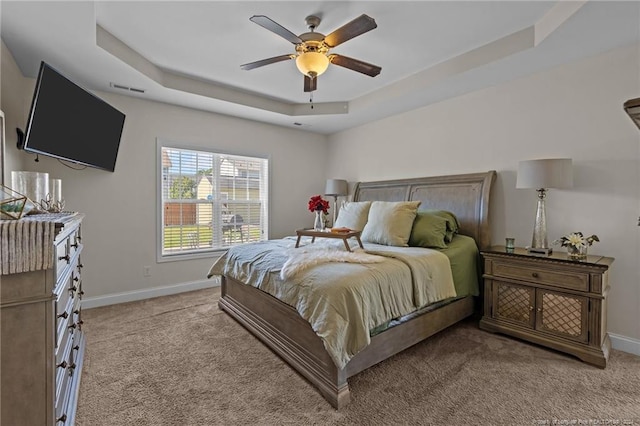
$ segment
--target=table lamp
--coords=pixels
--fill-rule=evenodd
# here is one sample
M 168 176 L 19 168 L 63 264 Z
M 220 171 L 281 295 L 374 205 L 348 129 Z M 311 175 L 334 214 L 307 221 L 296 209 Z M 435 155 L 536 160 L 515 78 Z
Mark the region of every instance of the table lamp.
M 333 217 L 332 226 L 335 224 L 337 215 L 337 196 L 343 196 L 348 194 L 348 184 L 346 180 L 338 179 L 327 179 L 325 189 L 325 195 L 334 197 L 334 202 Z
M 520 161 L 518 167 L 516 188 L 532 188 L 537 190 L 538 194 L 537 209 L 531 246 L 526 248 L 529 253 L 543 254 L 547 255 L 551 254 L 552 250 L 548 245 L 546 226 L 545 197 L 547 189 L 552 188 L 570 188 L 573 186 L 572 163 L 571 159 L 561 158 L 563 159 L 544 159 Z

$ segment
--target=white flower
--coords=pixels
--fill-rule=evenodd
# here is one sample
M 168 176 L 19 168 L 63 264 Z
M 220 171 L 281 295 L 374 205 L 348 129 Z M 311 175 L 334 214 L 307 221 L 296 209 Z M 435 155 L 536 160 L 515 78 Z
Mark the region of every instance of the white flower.
M 552 243 L 554 244 L 559 244 L 564 247 L 571 246 L 571 247 L 580 248 L 591 246 L 595 242 L 600 240 L 595 234 L 585 238 L 582 232 L 576 232 L 563 236 Z
M 567 244 L 576 247 L 585 247 L 587 246 L 587 242 L 585 238 L 581 235 L 574 233 L 567 236 Z

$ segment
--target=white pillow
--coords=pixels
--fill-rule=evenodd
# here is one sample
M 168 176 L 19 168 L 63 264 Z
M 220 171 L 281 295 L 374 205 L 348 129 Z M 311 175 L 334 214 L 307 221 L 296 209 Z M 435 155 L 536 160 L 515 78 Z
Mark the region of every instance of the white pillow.
M 394 246 L 407 246 L 418 207 L 422 201 L 398 202 L 393 202 L 373 201 L 369 211 L 368 219 L 361 236 L 361 240 L 373 243 Z
M 371 203 L 370 201 L 364 201 L 362 202 L 345 202 L 340 209 L 334 227 L 344 227 L 356 230 L 363 230 L 367 221 L 368 216 Z

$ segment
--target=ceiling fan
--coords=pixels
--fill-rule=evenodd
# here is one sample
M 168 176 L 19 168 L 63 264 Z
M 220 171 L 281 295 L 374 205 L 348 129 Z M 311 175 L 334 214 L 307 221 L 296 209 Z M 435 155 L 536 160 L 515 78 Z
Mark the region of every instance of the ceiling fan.
M 317 77 L 326 71 L 330 63 L 340 66 L 374 77 L 381 72 L 381 67 L 348 57 L 328 52 L 333 48 L 353 38 L 376 28 L 375 20 L 364 14 L 349 22 L 326 36 L 314 31 L 321 21 L 319 17 L 312 15 L 305 18 L 309 32 L 304 33 L 297 36 L 287 29 L 264 15 L 255 15 L 250 18 L 251 21 L 282 37 L 295 45 L 296 54 L 286 54 L 241 65 L 242 70 L 249 70 L 263 66 L 295 58 L 297 67 L 304 76 L 304 92 L 312 92 L 317 89 Z

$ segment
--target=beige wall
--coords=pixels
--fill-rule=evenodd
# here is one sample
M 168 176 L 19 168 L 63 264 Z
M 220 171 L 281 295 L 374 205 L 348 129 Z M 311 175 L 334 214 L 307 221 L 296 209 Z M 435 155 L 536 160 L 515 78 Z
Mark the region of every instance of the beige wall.
M 26 116 L 31 100 L 30 95 L 26 95 L 25 79 L 23 77 L 10 52 L 2 41 L 0 47 L 0 108 L 5 114 L 5 134 L 6 138 L 5 145 L 5 170 L 4 182 L 9 185 L 12 170 L 20 170 L 24 167 L 23 162 L 24 158 L 19 155 L 19 151 L 15 148 L 17 140 L 16 126 L 24 129 L 26 121 Z
M 462 96 L 330 136 L 328 175 L 359 181 L 473 172 L 495 169 L 498 175 L 493 194 L 491 214 L 493 244 L 504 244 L 504 237 L 514 237 L 520 247 L 531 243 L 537 195 L 534 190 L 515 189 L 517 162 L 525 159 L 568 157 L 574 160 L 574 188 L 569 190 L 550 190 L 547 199 L 548 236 L 552 240 L 572 230 L 597 234 L 602 241 L 591 247 L 591 252 L 616 258 L 611 273 L 612 288 L 609 300 L 609 331 L 640 340 L 640 228 L 637 224 L 640 213 L 640 132 L 622 109 L 623 101 L 640 95 L 639 46 L 631 46 Z
M 9 170 L 19 169 L 48 172 L 51 178 L 61 178 L 66 209 L 86 213 L 83 232 L 85 247 L 83 254 L 83 276 L 87 298 L 204 280 L 214 258 L 156 263 L 156 138 L 180 141 L 195 149 L 203 147 L 244 155 L 268 156 L 270 160 L 270 214 L 270 237 L 275 238 L 293 234 L 296 227 L 311 226 L 313 220 L 306 207 L 309 196 L 323 191 L 325 178 L 326 137 L 305 132 L 109 93 L 96 94 L 126 114 L 123 136 L 114 173 L 88 168 L 78 171 L 70 169 L 54 159 L 42 156 L 37 164 L 32 161 L 34 156 L 15 149 L 15 140 L 8 143 Z M 35 80 L 23 78 L 3 45 L 2 78 L 2 107 L 11 126 L 25 127 Z M 143 277 L 143 266 L 152 266 L 152 277 Z M 303 158 L 314 158 L 314 164 L 312 168 Z

